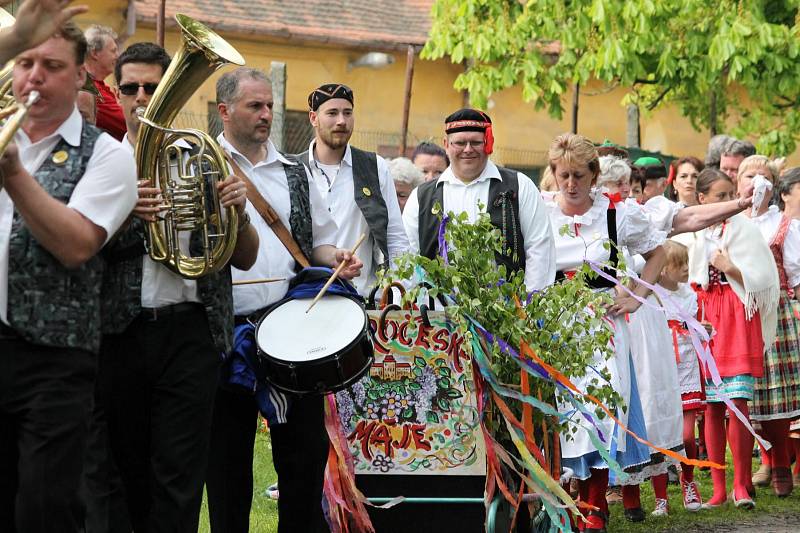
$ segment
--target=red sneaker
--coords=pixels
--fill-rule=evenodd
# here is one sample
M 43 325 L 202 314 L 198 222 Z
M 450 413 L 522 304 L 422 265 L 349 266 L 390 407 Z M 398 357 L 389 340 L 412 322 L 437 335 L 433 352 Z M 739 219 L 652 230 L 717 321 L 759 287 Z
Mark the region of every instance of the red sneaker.
M 691 512 L 695 512 L 700 510 L 702 506 L 702 500 L 695 482 L 693 481 L 690 482 L 682 481 L 681 484 L 683 496 L 683 503 L 685 509 Z

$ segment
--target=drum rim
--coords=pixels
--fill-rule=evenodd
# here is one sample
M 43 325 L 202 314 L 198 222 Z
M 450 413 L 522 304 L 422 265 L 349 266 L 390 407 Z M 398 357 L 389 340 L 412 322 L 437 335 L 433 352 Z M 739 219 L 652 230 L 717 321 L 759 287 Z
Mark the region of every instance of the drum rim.
M 355 374 L 340 384 L 330 389 L 323 392 L 316 391 L 301 391 L 289 388 L 281 384 L 276 383 L 275 381 L 265 374 L 263 378 L 272 386 L 283 392 L 301 396 L 315 395 L 320 396 L 328 394 L 334 394 L 342 390 L 348 389 L 355 383 L 363 378 L 368 372 L 374 362 L 374 344 L 371 331 L 368 327 L 367 338 L 360 336 L 357 342 L 364 342 L 368 343 L 372 349 L 364 366 Z M 288 366 L 283 361 L 279 361 L 269 357 L 264 357 L 268 359 L 284 366 Z M 317 360 L 318 365 L 320 361 L 329 361 L 329 358 Z M 348 346 L 347 351 L 349 352 L 352 346 Z

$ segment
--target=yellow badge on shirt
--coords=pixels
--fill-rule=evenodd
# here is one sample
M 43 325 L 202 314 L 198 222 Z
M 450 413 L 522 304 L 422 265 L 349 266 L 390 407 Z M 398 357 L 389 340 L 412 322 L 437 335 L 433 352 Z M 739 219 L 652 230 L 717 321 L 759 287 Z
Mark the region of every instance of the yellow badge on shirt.
M 440 207 L 439 203 L 435 203 L 432 208 L 430 212 L 434 215 L 438 215 L 440 212 Z
M 370 189 L 368 187 L 364 187 L 362 188 L 362 192 L 366 197 L 370 197 L 372 193 Z
M 62 165 L 66 163 L 69 157 L 68 152 L 64 151 L 65 150 L 61 150 L 53 154 L 52 158 L 52 162 L 57 165 Z

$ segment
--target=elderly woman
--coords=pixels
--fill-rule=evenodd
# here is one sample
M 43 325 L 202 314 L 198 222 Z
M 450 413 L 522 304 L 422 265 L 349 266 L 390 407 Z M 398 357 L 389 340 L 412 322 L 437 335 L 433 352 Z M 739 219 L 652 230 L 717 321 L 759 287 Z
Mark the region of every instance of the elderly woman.
M 800 417 L 800 326 L 796 317 L 800 310 L 796 292 L 800 287 L 800 220 L 793 219 L 782 212 L 779 206 L 769 204 L 778 185 L 782 161 L 773 162 L 763 155 L 754 155 L 744 159 L 740 165 L 737 181 L 738 188 L 746 187 L 756 175 L 762 175 L 773 184 L 774 189 L 768 191 L 754 217 L 749 209 L 745 212 L 755 224 L 770 247 L 777 264 L 781 288 L 779 303 L 776 340 L 766 351 L 763 366 L 763 376 L 755 379 L 755 391 L 750 418 L 760 421 L 761 435 L 774 446 L 768 451 L 762 450 L 762 466 L 752 477 L 753 484 L 764 486 L 771 484 L 776 496 L 785 497 L 791 493 L 793 486 L 790 468 L 789 447 L 789 434 L 790 420 Z M 788 174 L 800 177 L 800 169 L 793 169 Z M 779 194 L 781 206 L 783 194 Z
M 683 448 L 682 428 L 683 417 L 677 370 L 672 353 L 672 336 L 664 313 L 653 308 L 644 307 L 629 315 L 628 325 L 630 333 L 631 353 L 649 441 L 658 447 L 680 452 Z M 651 477 L 655 495 L 655 517 L 668 515 L 667 481 L 667 468 L 676 462 L 653 450 L 649 462 L 637 466 L 637 473 L 623 483 L 623 501 L 626 518 L 632 521 L 644 520 L 638 484 Z M 604 156 L 599 158 L 600 168 L 597 185 L 611 193 L 613 199 L 619 194 L 619 201 L 629 196 L 631 169 L 627 162 L 615 156 Z M 641 255 L 631 256 L 626 253 L 626 265 L 638 272 L 644 268 L 646 261 Z M 647 212 L 647 208 L 629 199 L 627 203 L 630 208 Z M 657 307 L 656 297 L 651 295 L 647 298 Z
M 389 171 L 394 183 L 398 201 L 401 212 L 403 211 L 407 200 L 412 190 L 425 181 L 425 176 L 422 171 L 417 168 L 412 161 L 404 157 L 399 157 L 388 161 Z
M 616 265 L 618 248 L 625 247 L 633 254 L 641 254 L 646 260 L 641 278 L 655 284 L 663 265 L 664 255 L 660 245 L 666 238 L 666 232 L 657 230 L 639 206 L 613 201 L 595 187 L 600 169 L 598 153 L 591 141 L 579 135 L 565 134 L 554 139 L 548 154 L 549 164 L 558 185 L 558 193 L 542 193 L 549 212 L 556 249 L 557 270 L 567 276 L 588 261 Z M 610 383 L 628 408 L 616 410 L 618 419 L 641 437 L 646 436 L 636 378 L 632 368 L 629 331 L 625 316 L 639 308 L 639 301 L 619 290 L 606 312 L 614 324 L 613 355 L 608 361 L 597 356 L 596 367 L 607 369 L 612 377 Z M 590 512 L 584 532 L 604 532 L 609 517 L 605 495 L 608 482 L 608 466 L 590 440 L 587 426 L 583 426 L 570 437 L 562 436 L 563 465 L 571 469 L 578 480 L 582 500 L 600 510 Z M 607 416 L 597 423 L 605 436 L 617 436 L 606 440 L 608 448 L 623 469 L 629 470 L 636 465 L 650 461 L 649 449 L 627 435 Z M 592 280 L 595 290 L 614 291 L 614 284 L 601 278 Z M 593 378 L 587 377 L 575 380 L 578 387 L 585 391 Z M 646 297 L 650 290 L 639 284 L 633 291 L 640 297 Z M 560 231 L 565 225 L 569 230 L 566 234 Z M 562 405 L 564 412 L 570 412 L 568 406 Z

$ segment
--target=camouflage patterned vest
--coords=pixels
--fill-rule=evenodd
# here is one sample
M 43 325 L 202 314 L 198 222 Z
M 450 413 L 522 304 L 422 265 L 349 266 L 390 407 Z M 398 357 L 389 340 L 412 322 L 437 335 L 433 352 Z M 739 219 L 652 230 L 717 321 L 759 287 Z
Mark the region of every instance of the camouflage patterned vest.
M 305 165 L 292 156 L 281 154 L 289 160 L 298 163 L 294 165 L 283 165 L 287 180 L 290 197 L 290 214 L 289 218 L 291 234 L 307 258 L 311 258 L 313 243 L 312 224 L 309 187 L 309 182 Z M 301 270 L 300 265 L 296 265 L 296 270 Z
M 74 348 L 95 352 L 99 350 L 101 321 L 100 295 L 104 264 L 100 256 L 95 256 L 76 269 L 68 269 L 36 241 L 19 212 L 15 210 L 10 234 L 8 289 L 8 323 L 31 343 L 49 346 Z M 74 189 L 83 176 L 101 130 L 84 122 L 79 146 L 73 147 L 61 138 L 51 153 L 66 152 L 69 158 L 61 164 L 56 164 L 50 154 L 33 177 L 50 196 L 66 204 L 70 199 Z

